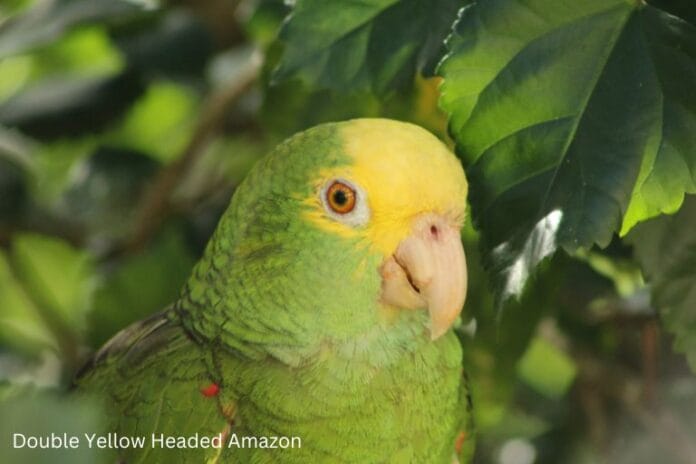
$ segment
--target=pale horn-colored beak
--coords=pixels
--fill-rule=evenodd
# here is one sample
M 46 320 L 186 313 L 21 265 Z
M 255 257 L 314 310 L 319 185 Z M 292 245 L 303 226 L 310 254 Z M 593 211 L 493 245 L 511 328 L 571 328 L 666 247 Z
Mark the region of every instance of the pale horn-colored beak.
M 408 309 L 428 309 L 430 317 L 430 333 L 433 340 L 443 335 L 452 325 L 461 311 L 465 300 L 467 288 L 467 271 L 464 251 L 461 241 L 459 228 L 439 215 L 429 213 L 420 216 L 414 221 L 411 234 L 400 243 L 394 255 L 387 259 L 380 268 L 382 279 L 382 302 L 396 307 Z

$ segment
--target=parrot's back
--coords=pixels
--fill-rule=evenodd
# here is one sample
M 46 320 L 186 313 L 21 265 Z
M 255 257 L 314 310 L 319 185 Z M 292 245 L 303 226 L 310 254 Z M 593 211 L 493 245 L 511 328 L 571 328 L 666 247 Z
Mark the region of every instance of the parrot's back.
M 118 445 L 111 451 L 126 463 L 205 462 L 219 454 L 220 447 L 179 447 L 175 441 L 176 437 L 214 437 L 226 432 L 227 423 L 220 412 L 215 392 L 216 386 L 209 377 L 205 353 L 197 343 L 190 338 L 168 310 L 133 325 L 118 334 L 99 351 L 77 379 L 77 383 L 82 391 L 99 395 L 104 401 L 108 416 L 106 434 L 111 444 L 118 443 L 119 436 L 142 441 L 123 448 Z M 174 441 L 166 442 L 168 437 L 174 437 Z

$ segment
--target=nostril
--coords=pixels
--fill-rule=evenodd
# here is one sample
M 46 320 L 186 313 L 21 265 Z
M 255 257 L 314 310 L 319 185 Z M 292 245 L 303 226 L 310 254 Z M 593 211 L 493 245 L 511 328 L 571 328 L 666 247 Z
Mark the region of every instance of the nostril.
M 430 230 L 431 235 L 435 238 L 438 238 L 439 232 L 438 227 L 435 225 L 431 225 Z

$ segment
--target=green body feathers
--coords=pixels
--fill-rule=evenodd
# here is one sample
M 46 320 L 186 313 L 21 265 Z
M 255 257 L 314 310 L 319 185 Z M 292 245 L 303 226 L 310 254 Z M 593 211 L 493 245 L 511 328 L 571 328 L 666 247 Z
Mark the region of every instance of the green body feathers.
M 349 168 L 357 161 L 346 150 L 344 128 L 356 122 L 321 125 L 285 142 L 256 166 L 239 188 L 180 297 L 170 309 L 119 334 L 100 351 L 78 383 L 82 389 L 104 395 L 110 412 L 111 430 L 122 435 L 151 437 L 152 433 L 176 436 L 202 435 L 222 437 L 221 447 L 167 450 L 159 448 L 121 450 L 119 454 L 129 462 L 172 462 L 289 463 L 338 462 L 451 463 L 463 433 L 469 434 L 469 405 L 462 371 L 460 344 L 452 331 L 433 342 L 427 334 L 428 317 L 426 311 L 384 309 L 379 301 L 381 278 L 377 271 L 386 256 L 371 246 L 369 234 L 333 232 L 311 220 L 322 204 L 315 200 L 326 172 Z M 243 441 L 242 437 L 298 437 L 294 448 L 266 447 L 259 441 Z M 374 124 L 398 125 L 397 129 L 417 132 L 418 136 L 433 137 L 411 125 L 372 119 Z

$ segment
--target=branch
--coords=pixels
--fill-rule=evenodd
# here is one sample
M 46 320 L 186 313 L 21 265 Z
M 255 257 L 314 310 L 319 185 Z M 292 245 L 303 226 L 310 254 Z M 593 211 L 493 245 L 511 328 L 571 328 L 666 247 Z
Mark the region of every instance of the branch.
M 259 72 L 261 60 L 260 56 L 255 55 L 250 60 L 247 66 L 224 87 L 210 95 L 204 104 L 198 124 L 189 143 L 175 161 L 161 170 L 151 185 L 146 191 L 141 202 L 133 233 L 126 246 L 127 251 L 137 251 L 147 244 L 171 211 L 170 199 L 176 187 L 193 166 L 203 153 L 222 126 L 226 115 L 229 110 L 246 92 L 255 82 Z
M 615 364 L 608 365 L 590 354 L 577 352 L 575 358 L 580 367 L 581 381 L 581 392 L 585 397 L 580 399 L 593 425 L 599 423 L 605 433 L 608 428 L 606 417 L 601 411 L 607 412 L 602 399 L 610 399 L 616 402 L 622 409 L 642 426 L 654 439 L 662 444 L 665 449 L 670 451 L 673 458 L 678 462 L 686 464 L 693 463 L 696 458 L 696 446 L 683 424 L 673 413 L 654 400 L 652 405 L 646 403 L 647 398 L 641 387 L 642 381 L 630 372 Z M 593 438 L 601 440 L 604 436 L 600 435 Z

